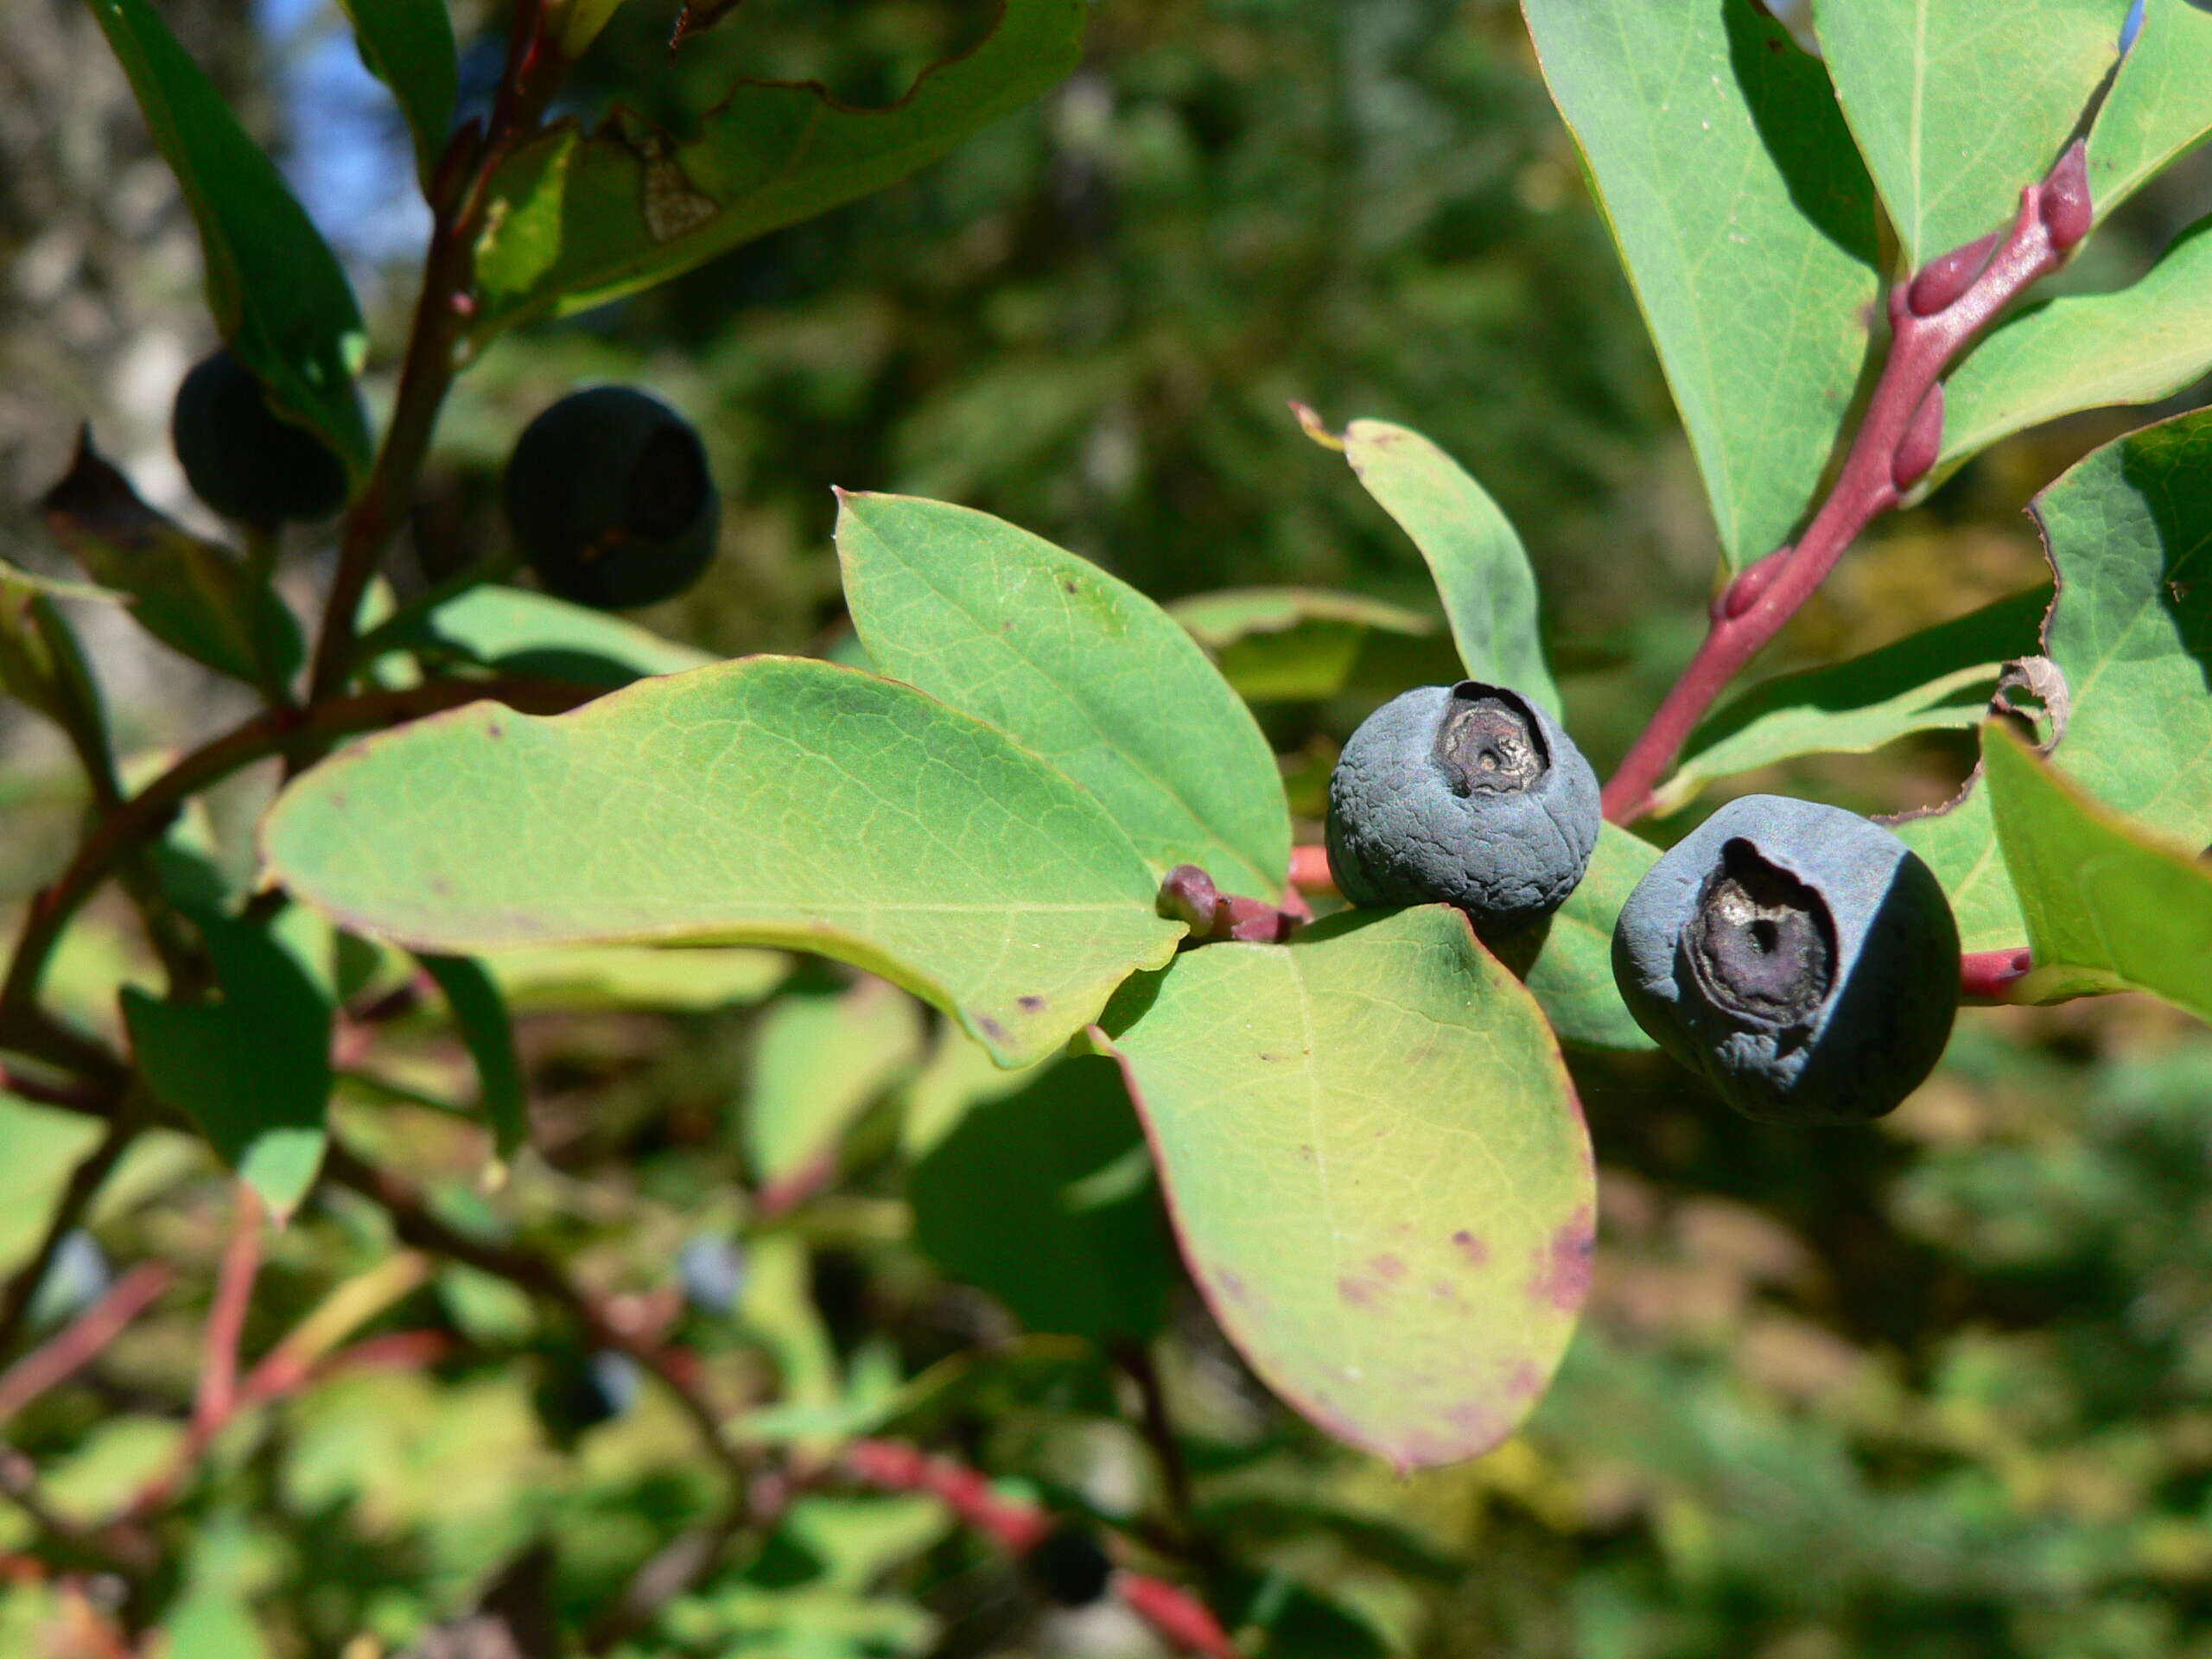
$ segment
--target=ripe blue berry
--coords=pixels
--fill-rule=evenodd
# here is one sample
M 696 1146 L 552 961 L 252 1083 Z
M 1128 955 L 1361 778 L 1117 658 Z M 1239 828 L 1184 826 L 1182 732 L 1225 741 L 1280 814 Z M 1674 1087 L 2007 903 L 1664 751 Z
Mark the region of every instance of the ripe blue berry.
M 1842 808 L 1758 794 L 1731 802 L 1660 859 L 1624 905 L 1613 937 L 1615 980 L 1634 1019 L 1666 1051 L 1707 1077 L 1727 1102 L 1754 1118 L 1796 1122 L 1861 1122 L 1893 1110 L 1931 1071 L 1948 1041 L 1959 996 L 1960 938 L 1947 897 L 1929 867 L 1890 832 Z
M 517 546 L 547 592 L 596 608 L 626 609 L 659 602 L 687 589 L 706 569 L 715 550 L 721 506 L 698 435 L 683 417 L 659 400 L 631 387 L 601 385 L 569 395 L 541 413 L 524 431 L 511 457 L 504 486 L 507 515 Z
M 1580 880 L 1597 842 L 1602 818 L 1597 780 L 1587 761 L 1548 712 L 1508 688 L 1466 681 L 1408 691 L 1375 712 L 1352 734 L 1331 779 L 1327 847 L 1332 874 L 1344 898 L 1357 905 L 1398 906 L 1443 901 L 1461 907 L 1486 937 L 1507 934 L 1556 910 Z
M 226 347 L 201 360 L 185 376 L 174 403 L 171 428 L 173 447 L 192 490 L 215 512 L 232 520 L 263 525 L 324 519 L 342 509 L 349 484 L 341 458 L 312 432 L 282 418 L 270 407 L 262 382 Z

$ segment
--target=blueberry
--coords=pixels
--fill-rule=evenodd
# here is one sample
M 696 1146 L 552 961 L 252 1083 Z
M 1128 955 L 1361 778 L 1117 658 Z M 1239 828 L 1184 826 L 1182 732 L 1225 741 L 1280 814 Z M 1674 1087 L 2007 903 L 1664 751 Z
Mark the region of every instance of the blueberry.
M 1729 1103 L 1754 1118 L 1789 1122 L 1859 1122 L 1889 1113 L 1926 1077 L 1943 1052 L 1959 996 L 1960 938 L 1948 899 L 1932 871 L 1894 835 L 1847 810 L 1779 797 L 1754 794 L 1729 803 L 1659 860 L 1623 906 L 1612 940 L 1615 978 L 1633 1018 L 1665 1050 L 1706 1077 Z
M 1586 871 L 1602 825 L 1599 785 L 1590 766 L 1549 713 L 1508 688 L 1466 681 L 1408 690 L 1375 712 L 1352 734 L 1331 778 L 1327 846 L 1331 871 L 1343 895 L 1355 905 L 1401 906 L 1441 901 L 1460 906 L 1485 936 L 1507 934 L 1553 912 L 1570 895 Z
M 349 484 L 340 457 L 312 431 L 280 417 L 270 406 L 261 380 L 226 347 L 200 361 L 179 387 L 172 414 L 172 445 L 191 488 L 211 509 L 226 518 L 259 525 L 328 518 L 345 505 Z
M 1113 1563 L 1091 1532 L 1079 1525 L 1063 1523 L 1057 1526 L 1024 1555 L 1022 1562 L 1025 1574 L 1041 1593 L 1058 1605 L 1074 1607 L 1093 1604 L 1104 1594 L 1113 1571 Z
M 696 581 L 715 556 L 721 507 L 699 436 L 683 417 L 658 399 L 628 386 L 601 386 L 570 394 L 541 413 L 524 431 L 511 456 L 505 483 L 505 509 L 516 544 L 546 591 L 594 608 L 625 609 L 656 603 L 681 593 Z

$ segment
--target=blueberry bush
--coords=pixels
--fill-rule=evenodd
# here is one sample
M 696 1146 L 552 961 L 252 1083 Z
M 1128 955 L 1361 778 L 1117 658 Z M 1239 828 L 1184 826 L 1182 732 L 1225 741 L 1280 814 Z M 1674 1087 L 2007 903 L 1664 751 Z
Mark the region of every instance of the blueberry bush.
M 2047 578 L 1818 661 L 1801 632 L 1834 572 L 1893 514 L 1940 515 L 1989 452 L 2088 411 L 2165 404 L 2212 372 L 2204 234 L 2186 231 L 2124 284 L 2081 287 L 2136 198 L 2212 132 L 2212 14 L 2193 0 L 2033 0 L 1993 31 L 1986 0 L 1528 0 L 1477 73 L 1447 60 L 1425 99 L 1542 83 L 1626 278 L 1703 492 L 1710 601 L 1610 658 L 1554 617 L 1646 573 L 1599 545 L 1549 581 L 1504 509 L 1600 458 L 1484 454 L 1499 493 L 1414 427 L 1337 406 L 1373 378 L 1344 335 L 1440 299 L 1438 281 L 1329 276 L 1361 170 L 1338 155 L 1333 200 L 1285 196 L 1309 239 L 1212 222 L 1197 242 L 1301 247 L 1332 353 L 1231 329 L 1239 285 L 1149 251 L 1178 322 L 1105 338 L 1013 259 L 982 309 L 1012 342 L 967 385 L 900 370 L 798 399 L 758 363 L 732 368 L 761 449 L 889 420 L 901 466 L 850 437 L 814 637 L 728 656 L 654 628 L 766 516 L 730 511 L 734 446 L 588 328 L 683 330 L 683 296 L 784 236 L 791 270 L 865 257 L 912 284 L 964 238 L 841 211 L 1053 110 L 1064 150 L 1042 188 L 1088 246 L 1166 232 L 1171 215 L 1107 230 L 1109 187 L 1254 185 L 1268 158 L 1122 0 L 999 0 L 872 60 L 880 97 L 727 67 L 747 10 L 713 0 L 515 0 L 467 51 L 442 0 L 346 0 L 360 58 L 387 89 L 429 224 L 404 317 L 373 331 L 344 262 L 153 0 L 86 0 L 189 208 L 219 347 L 175 387 L 173 442 L 194 513 L 162 512 L 87 431 L 39 506 L 54 560 L 0 564 L 0 676 L 79 774 L 79 831 L 23 907 L 0 987 L 7 1275 L 0 1293 L 0 1640 L 65 1656 L 1249 1654 L 2169 1653 L 2201 1637 L 2212 1591 L 2200 1214 L 2210 1048 L 2068 1036 L 2212 1007 L 2212 413 L 2172 406 L 2033 481 Z M 245 710 L 181 753 L 133 750 L 85 639 L 131 626 Z M 1111 545 L 1150 421 L 1252 497 L 1246 508 L 1122 512 L 1156 548 Z M 1403 533 L 1430 586 L 1326 585 L 1310 501 Z M 812 291 L 777 295 L 801 343 L 925 334 L 930 302 L 821 311 Z M 1747 791 L 1879 752 L 1958 762 L 1837 803 Z M 884 489 L 890 469 L 1045 503 L 1073 552 L 980 505 Z M 1408 4 L 1335 41 L 1349 107 L 1421 22 Z M 541 346 L 558 380 L 493 440 L 497 397 Z M 1164 111 L 1102 162 L 1115 85 Z M 1173 391 L 1205 380 L 1266 390 L 1266 424 Z M 1450 346 L 1416 340 L 1396 380 L 1419 415 Z M 1255 105 L 1270 22 L 1217 49 Z M 1500 392 L 1541 453 L 1562 392 Z M 1904 1365 L 1914 1309 L 1968 1313 Z M 1886 1226 L 1835 1197 L 1880 1168 Z M 924 430 L 871 408 L 909 382 Z M 1546 379 L 1536 331 L 1496 356 Z M 1718 1301 L 1683 1311 L 1683 1260 Z M 1573 187 L 1529 162 L 1522 198 Z

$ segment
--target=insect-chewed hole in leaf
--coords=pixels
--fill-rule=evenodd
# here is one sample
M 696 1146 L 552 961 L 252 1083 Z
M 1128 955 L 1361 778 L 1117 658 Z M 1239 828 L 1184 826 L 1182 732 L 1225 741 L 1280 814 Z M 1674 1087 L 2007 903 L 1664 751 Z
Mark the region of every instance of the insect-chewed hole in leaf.
M 656 429 L 644 444 L 628 479 L 626 516 L 630 530 L 653 538 L 673 537 L 692 526 L 702 511 L 711 485 L 698 440 L 687 428 L 672 423 Z
M 1720 864 L 1707 879 L 1697 911 L 1681 936 L 1694 977 L 1709 1001 L 1732 1015 L 1760 1027 L 1780 1028 L 1802 1024 L 1822 1005 L 1833 987 L 1836 950 L 1834 923 L 1826 902 L 1813 887 L 1764 859 L 1750 842 L 1738 836 L 1724 843 Z
M 1437 739 L 1437 760 L 1458 793 L 1522 793 L 1538 783 L 1548 770 L 1549 760 L 1537 721 L 1524 702 L 1510 691 L 1468 680 L 1455 686 Z

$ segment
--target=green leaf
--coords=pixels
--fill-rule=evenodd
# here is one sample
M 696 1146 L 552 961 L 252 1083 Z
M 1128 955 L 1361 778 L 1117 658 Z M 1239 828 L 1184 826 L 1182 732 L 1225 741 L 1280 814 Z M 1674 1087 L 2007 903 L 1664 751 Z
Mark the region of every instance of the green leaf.
M 2012 0 L 1996 8 L 1980 0 L 1814 0 L 1819 37 L 1843 108 L 1910 261 L 1914 266 L 2012 222 L 2023 188 L 2040 181 L 2063 149 L 2101 80 L 2115 61 L 2126 0 Z
M 2146 0 L 2145 18 L 2137 41 L 2121 66 L 2089 136 L 2088 157 L 2092 201 L 2100 219 L 2212 130 L 2212 16 L 2193 0 Z
M 880 670 L 1002 729 L 1096 795 L 1160 874 L 1185 862 L 1204 867 L 1224 891 L 1280 899 L 1286 880 L 1292 835 L 1274 753 L 1250 713 L 1184 628 L 1143 594 L 1094 565 L 1014 526 L 973 510 L 910 497 L 841 493 L 837 538 L 848 606 L 863 645 Z
M 1659 849 L 1610 823 L 1604 826 L 1586 875 L 1565 903 L 1544 925 L 1499 946 L 1497 954 L 1519 974 L 1562 1041 L 1587 1048 L 1637 1051 L 1656 1046 L 1632 1019 L 1619 995 L 1611 968 L 1611 936 L 1621 908 L 1634 888 L 1659 857 Z
M 128 597 L 136 620 L 161 642 L 207 667 L 251 684 L 275 687 L 287 684 L 303 662 L 304 645 L 298 623 L 263 576 L 257 576 L 229 550 L 197 538 L 143 503 L 125 477 L 95 451 L 87 430 L 81 437 L 70 472 L 41 499 L 40 507 L 56 541 L 102 586 Z
M 499 987 L 482 963 L 467 957 L 423 954 L 416 958 L 443 994 L 478 1074 L 480 1104 L 494 1131 L 497 1156 L 503 1160 L 512 1160 L 529 1141 L 527 1101 L 522 1067 L 506 1007 Z
M 884 110 L 851 109 L 812 84 L 746 82 L 699 123 L 697 136 L 681 143 L 622 109 L 588 136 L 566 122 L 520 145 L 497 168 L 477 264 L 480 335 L 540 315 L 582 310 L 677 275 L 766 232 L 822 213 L 908 176 L 1064 78 L 1078 62 L 1085 11 L 1083 0 L 1004 0 L 995 25 L 973 49 L 927 72 L 902 102 Z
M 817 661 L 758 657 L 638 683 L 562 716 L 538 719 L 482 702 L 353 745 L 291 785 L 264 821 L 262 844 L 270 874 L 352 929 L 424 950 L 474 955 L 506 946 L 663 941 L 763 944 L 814 950 L 868 967 L 950 1012 L 1005 1065 L 1042 1058 L 1088 1023 L 1123 976 L 1166 961 L 1184 929 L 1156 915 L 1157 880 L 1094 798 L 997 731 L 906 686 Z
M 2196 848 L 2164 846 L 2144 829 L 2109 811 L 2038 760 L 2017 735 L 1993 721 L 1983 733 L 1984 763 L 1997 831 L 2014 888 L 2020 897 L 2035 967 L 2021 990 L 2026 1001 L 2037 998 L 2040 982 L 2074 995 L 2090 990 L 2143 989 L 2209 1020 L 2212 1014 L 2212 870 Z
M 1524 548 L 1511 524 L 1486 491 L 1433 442 L 1409 429 L 1373 420 L 1356 420 L 1343 434 L 1347 458 L 1362 484 L 1414 541 L 1432 571 L 1466 674 L 1478 680 L 1507 686 L 1557 712 L 1561 703 L 1541 645 L 1536 587 Z
M 427 193 L 452 121 L 458 86 L 458 54 L 446 0 L 340 0 L 353 25 L 364 62 L 391 90 L 405 118 L 413 139 L 418 179 Z
M 656 634 L 628 621 L 535 592 L 492 583 L 471 588 L 422 615 L 397 618 L 364 641 L 364 657 L 403 648 L 511 672 L 615 689 L 646 676 L 679 672 L 715 661 L 712 655 Z
M 1427 638 L 1437 632 L 1433 622 L 1421 614 L 1361 595 L 1300 588 L 1263 588 L 1219 591 L 1176 601 L 1166 608 L 1211 655 L 1223 677 L 1247 702 L 1322 700 L 1339 695 L 1360 673 L 1363 653 L 1374 648 L 1377 634 L 1393 636 L 1392 658 L 1403 653 L 1397 638 Z
M 1847 407 L 1870 342 L 1863 314 L 1879 289 L 1874 196 L 1819 61 L 1799 50 L 1762 7 L 1745 0 L 1658 4 L 1648 0 L 1523 0 L 1547 81 L 1580 148 L 1654 340 L 1701 470 L 1728 565 L 1738 568 L 1783 542 L 1810 499 Z
M 2212 638 L 2212 411 L 2197 411 L 2139 430 L 2094 452 L 2046 489 L 2032 504 L 2058 579 L 2057 600 L 2044 626 L 2044 651 L 2065 682 L 2069 706 L 2054 759 L 2058 770 L 2107 805 L 2185 843 L 2212 841 L 2212 699 L 2205 692 Z M 1900 823 L 1898 832 L 1936 871 L 1952 897 L 1967 951 L 2018 946 L 2024 920 L 2006 878 L 1985 793 L 1972 786 L 1949 810 Z
M 914 1166 L 908 1184 L 917 1245 L 950 1275 L 994 1294 L 1032 1332 L 1073 1335 L 1100 1342 L 1148 1339 L 1161 1325 L 1176 1271 L 1141 1131 L 1116 1066 L 1102 1057 L 1079 1057 L 1051 1065 L 1015 1092 L 972 1106 Z
M 12 1274 L 30 1256 L 45 1232 L 49 1213 L 74 1167 L 100 1142 L 104 1134 L 99 1122 L 60 1110 L 41 1108 L 0 1091 L 0 1143 L 8 1148 L 7 1159 L 0 1160 L 0 1274 Z
M 1595 1185 L 1588 1140 L 1560 1052 L 1533 997 L 1476 943 L 1463 915 L 1442 906 L 1323 921 L 1290 946 L 1211 944 L 1185 953 L 1166 973 L 1131 982 L 1105 1020 L 1147 1128 L 1186 1262 L 1223 1327 L 1263 1380 L 1320 1427 L 1408 1469 L 1474 1457 L 1510 1436 L 1543 1391 L 1565 1347 L 1589 1281 Z
M 739 948 L 603 945 L 503 950 L 483 963 L 510 1007 L 520 1011 L 613 1007 L 698 1011 L 757 1001 L 772 992 L 791 970 L 791 959 L 781 953 Z
M 905 994 L 880 980 L 868 979 L 834 995 L 790 995 L 780 999 L 766 1013 L 757 1031 L 741 1136 L 748 1166 L 761 1188 L 759 1202 L 771 1214 L 789 1208 L 834 1173 L 836 1152 L 855 1122 L 917 1059 L 923 1038 L 918 1010 Z
M 121 1003 L 136 1061 L 147 1086 L 158 1100 L 192 1118 L 229 1166 L 257 1189 L 281 1224 L 314 1184 L 325 1147 L 325 1116 L 333 1081 L 329 1052 L 334 1007 L 312 971 L 265 927 L 210 912 L 197 918 L 215 969 L 219 995 L 213 1002 L 170 1003 L 125 987 Z
M 1776 677 L 1750 687 L 1700 724 L 1687 747 L 1687 758 L 1654 798 L 1657 813 L 1678 811 L 1715 779 L 1812 753 L 1868 753 L 1910 732 L 1972 728 L 1983 717 L 2003 664 L 2039 651 L 2039 625 L 2052 600 L 2047 586 L 2018 594 L 1842 662 Z
M 274 406 L 321 434 L 346 461 L 358 481 L 370 465 L 372 442 L 353 382 L 367 348 L 365 324 L 342 268 L 267 156 L 242 128 L 214 86 L 187 54 L 147 0 L 86 0 L 131 83 L 156 145 L 180 181 L 200 232 L 209 306 L 226 340 L 264 382 Z
M 2190 386 L 2212 368 L 2212 219 L 2193 226 L 2137 284 L 2114 293 L 2058 299 L 2007 323 L 1977 346 L 1946 382 L 1945 468 L 2016 432 L 2083 409 L 2153 402 Z

